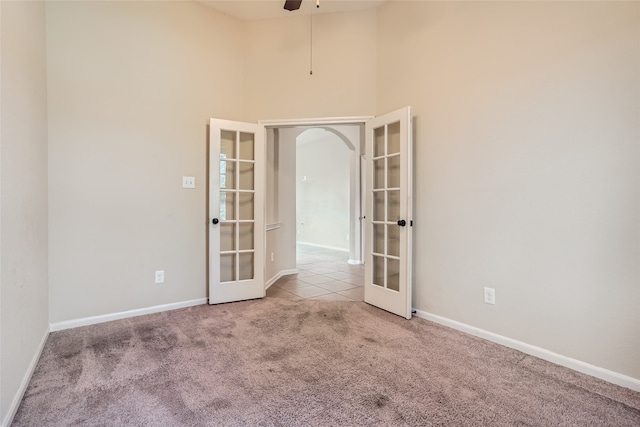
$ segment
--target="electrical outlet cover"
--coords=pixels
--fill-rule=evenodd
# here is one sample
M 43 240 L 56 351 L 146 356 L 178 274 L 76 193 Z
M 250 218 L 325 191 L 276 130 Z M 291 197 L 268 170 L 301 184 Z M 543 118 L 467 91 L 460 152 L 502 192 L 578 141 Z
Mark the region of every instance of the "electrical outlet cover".
M 484 302 L 488 304 L 495 304 L 495 289 L 486 287 L 484 287 Z
M 155 271 L 155 284 L 164 283 L 164 271 Z

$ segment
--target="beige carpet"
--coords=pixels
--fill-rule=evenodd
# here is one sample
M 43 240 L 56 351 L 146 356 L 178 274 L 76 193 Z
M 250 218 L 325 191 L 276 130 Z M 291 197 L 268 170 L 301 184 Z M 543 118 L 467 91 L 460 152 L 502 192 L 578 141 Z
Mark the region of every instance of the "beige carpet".
M 480 339 L 416 318 L 409 321 L 358 302 L 292 301 L 268 298 L 260 300 L 214 306 L 195 307 L 52 333 L 12 425 L 17 426 L 629 426 L 640 427 L 640 394 L 566 369 Z

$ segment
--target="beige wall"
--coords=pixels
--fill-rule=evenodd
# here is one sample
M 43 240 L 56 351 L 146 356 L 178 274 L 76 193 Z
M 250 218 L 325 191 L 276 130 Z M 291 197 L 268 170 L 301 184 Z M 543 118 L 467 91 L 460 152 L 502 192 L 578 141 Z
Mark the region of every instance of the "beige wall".
M 0 87 L 1 95 L 1 146 L 0 233 L 2 237 L 0 251 L 0 425 L 6 425 L 13 416 L 39 349 L 48 332 L 47 233 L 47 113 L 45 33 L 45 7 L 43 2 L 12 2 L 0 1 L 1 55 Z
M 557 353 L 640 379 L 640 236 L 639 232 L 640 50 L 640 4 L 636 2 L 393 2 L 380 9 L 378 25 L 378 113 L 412 104 L 416 118 L 415 153 L 415 280 L 414 307 L 556 352 Z M 496 306 L 487 305 L 482 302 L 483 286 L 496 288 Z
M 51 319 L 52 323 L 206 297 L 206 124 L 209 116 L 246 121 L 283 117 L 371 114 L 375 107 L 375 11 L 315 17 L 314 76 L 308 76 L 308 20 L 239 22 L 201 4 L 186 2 L 54 2 L 47 5 L 48 74 L 49 83 L 50 193 Z M 197 190 L 182 190 L 182 175 L 196 176 Z M 154 285 L 153 271 L 165 270 L 166 284 Z M 292 73 L 289 65 L 302 60 L 301 70 Z M 305 33 L 298 38 L 289 35 L 297 29 Z M 291 75 L 300 85 L 293 91 Z
M 237 21 L 196 2 L 49 2 L 47 6 L 47 24 L 49 100 L 50 261 L 51 321 L 56 322 L 202 298 L 206 297 L 206 233 L 207 125 L 210 117 L 241 120 L 243 84 L 243 34 Z M 181 189 L 183 175 L 196 177 L 196 190 Z M 154 270 L 165 270 L 165 284 L 154 285 Z
M 245 121 L 298 118 L 372 115 L 375 110 L 376 48 L 376 11 L 372 9 L 354 13 L 315 15 L 313 19 L 313 75 L 309 75 L 310 49 L 310 28 L 309 17 L 298 16 L 243 23 L 249 41 L 245 61 Z
M 273 211 L 278 213 L 271 223 L 278 227 L 266 232 L 266 253 L 265 278 L 266 282 L 272 282 L 285 272 L 290 272 L 296 269 L 296 247 L 295 236 L 296 222 L 295 200 L 290 197 L 295 194 L 295 181 L 296 161 L 295 138 L 300 131 L 293 128 L 285 129 L 269 129 L 267 133 L 268 144 L 278 144 L 278 149 L 272 154 L 277 155 L 277 172 L 278 177 L 273 188 L 267 188 L 265 197 L 267 206 L 275 204 Z M 267 168 L 274 167 L 271 163 Z M 272 262 L 271 257 L 272 252 L 274 257 Z

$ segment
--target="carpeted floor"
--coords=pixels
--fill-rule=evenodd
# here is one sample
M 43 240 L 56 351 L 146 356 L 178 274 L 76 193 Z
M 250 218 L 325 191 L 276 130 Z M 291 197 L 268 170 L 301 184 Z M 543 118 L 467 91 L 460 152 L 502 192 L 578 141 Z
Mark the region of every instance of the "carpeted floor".
M 294 301 L 270 298 L 215 306 L 200 306 L 52 333 L 12 426 L 635 426 L 640 426 L 640 394 L 575 372 L 477 338 L 416 318 L 408 321 L 359 302 Z

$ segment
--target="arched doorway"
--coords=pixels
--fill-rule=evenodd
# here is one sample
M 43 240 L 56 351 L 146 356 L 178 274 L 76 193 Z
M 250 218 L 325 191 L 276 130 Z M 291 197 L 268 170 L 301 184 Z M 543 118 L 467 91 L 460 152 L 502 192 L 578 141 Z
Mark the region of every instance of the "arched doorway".
M 311 128 L 305 130 L 296 137 L 296 243 L 336 250 L 348 253 L 351 236 L 350 229 L 350 172 L 349 156 L 353 148 L 330 130 L 323 128 Z

